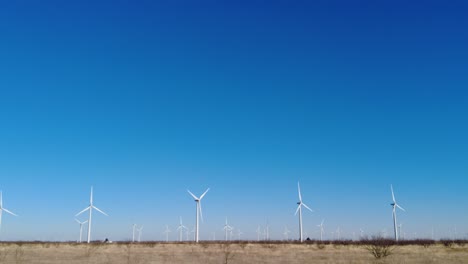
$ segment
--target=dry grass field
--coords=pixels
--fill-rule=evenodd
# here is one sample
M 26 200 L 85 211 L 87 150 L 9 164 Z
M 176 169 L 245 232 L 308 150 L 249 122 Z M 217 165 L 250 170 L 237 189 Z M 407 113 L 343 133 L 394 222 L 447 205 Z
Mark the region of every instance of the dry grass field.
M 377 259 L 371 254 L 369 245 L 357 244 L 344 245 L 340 244 L 327 244 L 307 243 L 303 244 L 291 243 L 256 243 L 252 242 L 228 243 L 203 242 L 199 244 L 187 243 L 116 243 L 108 244 L 94 243 L 90 244 L 64 243 L 34 243 L 30 242 L 20 243 L 9 242 L 11 243 L 0 243 L 0 263 L 32 263 L 36 264 L 45 263 L 69 264 L 88 263 L 136 264 L 151 263 L 189 263 L 200 264 L 251 263 L 422 263 L 468 263 L 468 245 L 460 244 L 445 245 L 441 243 L 430 245 L 405 245 L 391 246 L 391 254 L 383 258 Z

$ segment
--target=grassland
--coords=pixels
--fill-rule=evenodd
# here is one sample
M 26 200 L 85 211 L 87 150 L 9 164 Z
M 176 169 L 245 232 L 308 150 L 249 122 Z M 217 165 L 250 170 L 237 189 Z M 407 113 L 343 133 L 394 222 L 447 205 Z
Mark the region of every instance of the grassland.
M 396 245 L 390 244 L 387 248 L 391 254 L 389 256 L 378 259 L 371 254 L 374 244 L 365 242 L 353 243 L 318 243 L 314 242 L 301 244 L 297 243 L 271 242 L 239 242 L 225 243 L 221 242 L 181 243 L 164 243 L 156 242 L 134 243 L 113 243 L 109 244 L 99 243 L 84 244 L 72 243 L 18 242 L 5 242 L 0 244 L 0 263 L 32 263 L 36 264 L 47 263 L 54 264 L 95 263 L 132 264 L 155 263 L 192 263 L 196 264 L 255 263 L 408 263 L 468 263 L 468 243 L 443 242 L 433 243 L 408 243 Z

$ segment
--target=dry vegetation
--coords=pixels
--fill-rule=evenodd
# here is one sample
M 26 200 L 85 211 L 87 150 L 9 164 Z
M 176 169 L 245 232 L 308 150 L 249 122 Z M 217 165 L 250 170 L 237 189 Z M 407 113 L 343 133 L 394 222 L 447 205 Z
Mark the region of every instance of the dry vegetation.
M 468 263 L 468 246 L 467 241 L 444 241 L 436 242 L 428 240 L 405 241 L 397 244 L 389 240 L 366 240 L 357 242 L 347 241 L 321 242 L 311 241 L 301 244 L 293 242 L 239 242 L 225 243 L 221 242 L 183 243 L 163 243 L 159 242 L 131 243 L 119 243 L 105 244 L 96 242 L 91 244 L 65 243 L 20 242 L 8 242 L 0 243 L 0 263 L 32 263 L 36 264 L 45 263 L 65 263 L 69 264 L 78 263 L 102 263 L 125 264 L 162 263 L 199 263 L 206 264 L 217 263 L 221 264 L 234 263 L 390 263 Z

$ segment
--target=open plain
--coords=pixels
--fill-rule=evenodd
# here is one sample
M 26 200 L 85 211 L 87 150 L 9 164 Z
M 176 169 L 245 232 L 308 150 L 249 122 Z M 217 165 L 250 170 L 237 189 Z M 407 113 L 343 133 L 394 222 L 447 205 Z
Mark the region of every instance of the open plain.
M 378 259 L 373 256 L 368 245 L 358 244 L 331 244 L 309 243 L 300 244 L 296 243 L 259 243 L 253 242 L 225 243 L 221 242 L 183 243 L 113 243 L 109 244 L 97 243 L 86 244 L 70 243 L 14 242 L 5 242 L 0 244 L 0 263 L 41 263 L 56 264 L 91 263 L 95 264 L 102 263 L 124 264 L 167 263 L 221 264 L 230 263 L 422 263 L 468 263 L 468 245 L 438 243 L 430 245 L 399 245 L 390 247 L 391 252 L 389 256 Z

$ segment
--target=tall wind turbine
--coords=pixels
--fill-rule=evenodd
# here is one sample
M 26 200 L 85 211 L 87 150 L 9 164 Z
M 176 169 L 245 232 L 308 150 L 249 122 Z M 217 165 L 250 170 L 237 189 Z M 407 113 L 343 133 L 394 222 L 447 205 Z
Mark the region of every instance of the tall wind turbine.
M 90 243 L 91 239 L 91 232 L 92 214 L 92 210 L 94 209 L 99 212 L 107 216 L 109 216 L 104 212 L 102 211 L 98 208 L 93 205 L 93 188 L 91 185 L 90 203 L 90 205 L 76 215 L 77 216 L 89 210 L 88 226 L 87 243 Z
M 183 239 L 183 230 L 188 228 L 182 224 L 182 219 L 180 216 L 180 223 L 177 229 L 179 232 L 179 241 L 182 241 Z
M 84 224 L 88 222 L 88 220 L 87 220 L 83 222 L 78 221 L 80 220 L 75 219 L 76 222 L 80 225 L 80 229 L 79 242 L 80 244 L 82 241 L 82 229 Z
M 18 216 L 17 215 L 11 212 L 5 208 L 3 207 L 2 198 L 2 191 L 0 191 L 0 228 L 1 230 L 1 226 L 2 214 L 4 210 L 5 212 L 10 214 L 14 216 Z
M 297 202 L 298 206 L 295 215 L 299 212 L 299 234 L 300 242 L 303 242 L 303 234 L 302 217 L 302 207 L 304 207 L 312 212 L 314 211 L 308 207 L 305 203 L 303 203 L 301 194 L 299 182 L 298 183 L 298 190 L 299 202 Z
M 391 203 L 392 209 L 393 218 L 394 226 L 394 233 L 395 241 L 398 241 L 397 219 L 396 216 L 396 209 L 397 207 L 403 211 L 405 211 L 401 206 L 397 204 L 394 194 L 393 188 L 391 184 L 391 190 L 393 203 Z
M 209 187 L 199 198 L 192 193 L 188 190 L 187 190 L 189 194 L 193 197 L 196 203 L 196 221 L 195 238 L 195 242 L 198 243 L 199 239 L 199 214 L 203 222 L 202 210 L 201 205 L 201 201 L 206 194 L 209 190 Z
M 324 232 L 323 225 L 324 221 L 323 219 L 320 225 L 316 225 L 320 228 L 320 241 L 323 241 L 323 230 Z
M 256 228 L 257 237 L 257 241 L 261 241 L 260 240 L 261 229 L 259 225 L 257 229 Z

